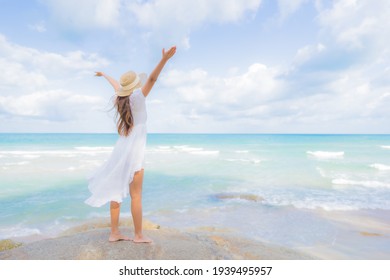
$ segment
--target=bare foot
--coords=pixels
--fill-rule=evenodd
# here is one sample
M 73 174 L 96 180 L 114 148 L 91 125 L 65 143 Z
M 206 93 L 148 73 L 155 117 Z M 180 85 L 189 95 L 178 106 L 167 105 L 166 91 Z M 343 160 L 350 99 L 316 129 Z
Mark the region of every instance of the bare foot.
M 132 241 L 132 238 L 125 236 L 120 233 L 115 233 L 117 234 L 111 233 L 109 238 L 109 242 L 126 241 Z
M 134 243 L 150 243 L 154 242 L 150 239 L 144 236 L 140 236 L 142 237 L 135 237 L 133 240 Z

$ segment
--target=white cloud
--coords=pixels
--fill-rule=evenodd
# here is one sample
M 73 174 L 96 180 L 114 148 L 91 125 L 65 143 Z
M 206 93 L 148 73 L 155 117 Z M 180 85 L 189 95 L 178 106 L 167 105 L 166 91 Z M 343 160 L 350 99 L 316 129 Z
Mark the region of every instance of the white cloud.
M 14 117 L 28 117 L 53 121 L 64 121 L 76 119 L 87 110 L 96 109 L 104 102 L 100 97 L 80 95 L 63 90 L 49 90 L 45 91 L 38 91 L 33 93 L 20 96 L 0 96 L 0 114 L 11 115 Z
M 168 87 L 171 92 L 175 92 L 182 107 L 183 113 L 191 113 L 187 117 L 191 119 L 199 119 L 203 116 L 213 117 L 217 119 L 222 119 L 226 121 L 233 118 L 242 118 L 244 119 L 263 116 L 266 111 L 265 105 L 279 98 L 283 88 L 283 82 L 278 79 L 278 71 L 275 69 L 271 69 L 264 65 L 256 63 L 250 66 L 246 72 L 232 76 L 226 77 L 211 76 L 204 69 L 195 69 L 187 72 L 185 71 L 172 70 L 166 73 L 161 80 L 163 86 Z
M 189 28 L 195 27 L 206 22 L 216 22 L 220 23 L 233 22 L 240 20 L 249 12 L 256 12 L 262 0 L 228 0 L 224 1 L 216 0 L 201 0 L 197 1 L 181 0 L 151 0 L 153 1 L 130 3 L 128 7 L 136 16 L 138 21 L 141 25 L 146 27 L 157 28 L 162 25 L 166 25 L 170 27 L 178 25 L 185 25 Z
M 190 48 L 190 33 L 195 29 L 207 23 L 217 24 L 232 23 L 253 18 L 263 0 L 228 0 L 224 1 L 216 0 L 200 0 L 196 1 L 188 0 L 161 0 L 139 1 L 111 0 L 41 0 L 49 9 L 53 21 L 58 23 L 67 29 L 79 31 L 102 28 L 110 28 L 117 32 L 130 38 L 137 37 L 139 32 L 143 32 L 140 36 L 143 40 L 158 42 L 162 41 L 166 44 L 176 44 L 183 48 Z M 31 26 L 31 28 L 37 29 L 37 26 Z
M 42 2 L 46 4 L 50 10 L 54 19 L 68 27 L 70 26 L 77 29 L 82 29 L 113 27 L 117 26 L 119 22 L 121 0 L 81 0 L 83 1 L 75 0 L 42 0 Z
M 40 22 L 33 24 L 28 25 L 28 27 L 32 30 L 36 31 L 40 33 L 43 33 L 47 31 L 46 26 L 44 21 L 40 21 Z
M 353 132 L 375 131 L 390 132 L 386 129 L 390 114 L 385 108 L 390 106 L 389 94 L 390 86 L 386 69 L 390 63 L 390 40 L 388 35 L 390 31 L 390 25 L 388 19 L 390 15 L 390 2 L 386 1 L 350 0 L 336 0 L 326 7 L 322 1 L 317 1 L 318 14 L 318 22 L 322 28 L 319 33 L 321 41 L 326 41 L 325 45 L 320 43 L 306 46 L 298 50 L 292 64 L 292 71 L 285 76 L 289 89 L 293 94 L 293 98 L 289 102 L 299 113 L 295 115 L 295 122 L 312 123 L 318 121 L 331 127 L 343 127 Z
M 4 36 L 0 34 L 0 68 L 3 69 L 0 78 L 0 88 L 9 87 L 13 87 L 13 89 L 18 95 L 28 89 L 36 89 L 43 86 L 47 86 L 50 80 L 55 80 L 59 81 L 68 79 L 70 77 L 75 78 L 79 78 L 86 74 L 90 75 L 95 70 L 100 67 L 108 65 L 108 61 L 93 53 L 87 53 L 80 51 L 74 51 L 63 54 L 42 51 L 35 49 L 22 46 L 8 41 Z M 22 92 L 16 92 L 20 89 Z
M 334 37 L 339 44 L 349 48 L 360 48 L 371 45 L 371 41 L 373 40 L 377 43 L 381 43 L 381 46 L 386 45 L 390 40 L 388 35 L 390 31 L 390 2 L 387 0 L 378 0 L 374 1 L 366 0 L 335 0 L 330 8 L 320 8 L 320 11 L 318 19 L 322 27 Z
M 390 111 L 385 108 L 390 108 L 390 83 L 385 79 L 384 66 L 375 62 L 334 70 L 322 69 L 320 64 L 310 72 L 304 67 L 320 57 L 329 55 L 328 50 L 323 44 L 305 46 L 298 51 L 294 63 L 294 70 L 288 72 L 257 63 L 252 64 L 244 73 L 238 73 L 237 69 L 226 77 L 211 75 L 205 70 L 200 68 L 189 71 L 172 70 L 163 75 L 161 82 L 173 96 L 175 105 L 173 109 L 165 107 L 165 112 L 171 110 L 175 112 L 176 123 L 202 131 L 215 132 L 241 131 L 242 127 L 253 132 L 347 133 L 390 132 L 385 128 L 390 118 Z M 174 108 L 181 108 L 180 113 Z M 165 106 L 169 106 L 169 101 Z
M 278 4 L 280 17 L 280 20 L 283 21 L 289 16 L 294 13 L 305 3 L 309 1 L 310 0 L 278 0 Z
M 317 24 L 318 36 L 308 37 L 284 65 L 273 68 L 272 58 L 278 50 L 284 57 L 294 52 L 289 44 L 270 50 L 267 65 L 258 60 L 260 56 L 256 52 L 240 53 L 241 61 L 249 67 L 243 71 L 239 61 L 226 63 L 226 73 L 212 74 L 211 69 L 221 69 L 205 63 L 221 63 L 217 59 L 194 63 L 199 49 L 180 54 L 164 71 L 159 82 L 160 90 L 167 94 L 155 95 L 160 99 L 149 99 L 152 131 L 167 132 L 174 128 L 180 132 L 342 132 L 390 132 L 388 124 L 390 117 L 390 84 L 389 80 L 390 50 L 390 2 L 386 0 L 338 0 L 330 1 L 312 0 L 314 6 L 306 5 L 307 0 L 278 1 L 281 24 L 289 24 L 283 21 L 301 9 L 303 18 L 308 24 Z M 214 25 L 222 29 L 221 38 L 229 33 L 230 23 L 253 20 L 262 0 L 234 1 L 211 1 L 149 0 L 127 1 L 121 0 L 109 1 L 41 0 L 48 5 L 51 18 L 41 22 L 41 32 L 45 27 L 55 30 L 58 26 L 50 20 L 58 21 L 65 26 L 75 30 L 88 31 L 99 28 L 112 28 L 98 33 L 92 32 L 79 41 L 85 48 L 105 37 L 110 38 L 110 48 L 99 45 L 99 49 L 111 51 L 120 47 L 138 54 L 140 46 L 145 47 L 137 59 L 128 59 L 149 69 L 151 59 L 148 47 L 151 40 L 164 41 L 164 46 L 176 41 L 184 47 L 190 47 L 190 36 L 192 31 L 204 28 L 212 35 Z M 62 122 L 57 129 L 74 126 L 75 130 L 83 126 L 78 122 L 87 112 L 92 119 L 99 119 L 99 114 L 90 111 L 107 104 L 107 99 L 91 96 L 99 90 L 92 80 L 91 73 L 107 66 L 109 62 L 99 55 L 79 50 L 68 52 L 44 51 L 12 43 L 0 34 L 0 118 L 30 123 L 32 118 L 40 124 L 54 120 Z M 226 46 L 222 53 L 229 55 L 239 55 L 233 50 L 251 42 L 237 40 L 236 44 Z M 287 25 L 267 32 L 281 32 L 279 37 L 292 30 Z M 265 18 L 256 17 L 256 26 L 260 27 Z M 261 30 L 252 31 L 251 36 L 263 34 Z M 39 23 L 29 26 L 39 32 Z M 201 68 L 191 69 L 191 65 L 198 65 L 204 63 Z M 278 41 L 269 41 L 270 45 L 275 44 L 280 46 Z M 115 67 L 124 66 L 125 62 L 121 61 Z M 120 56 L 120 52 L 112 54 L 113 58 Z M 313 13 L 315 7 L 318 13 L 317 18 Z M 199 44 L 204 43 L 204 39 L 199 37 Z M 96 126 L 99 130 L 101 122 L 97 122 Z M 67 32 L 62 35 L 68 40 Z M 271 36 L 267 39 L 276 40 Z M 84 127 L 89 127 L 86 121 Z
M 99 97 L 80 94 L 85 88 L 82 80 L 93 75 L 93 71 L 103 66 L 107 65 L 108 61 L 95 54 L 91 54 L 80 51 L 75 51 L 65 54 L 46 52 L 12 43 L 0 34 L 0 67 L 2 71 L 0 78 L 0 118 L 32 118 L 49 121 L 65 121 L 78 119 L 81 115 L 93 110 L 100 104 L 101 108 L 105 101 Z
M 293 62 L 294 65 L 300 65 L 308 61 L 319 54 L 326 50 L 326 46 L 320 43 L 319 43 L 315 45 L 308 45 L 299 49 L 296 54 L 294 59 Z
M 48 83 L 47 77 L 38 71 L 30 71 L 24 67 L 22 63 L 8 59 L 0 56 L 0 69 L 3 69 L 0 78 L 0 88 L 1 90 L 13 88 L 14 90 L 14 94 L 18 94 L 18 92 L 15 92 L 16 89 L 22 89 L 35 88 L 43 86 Z
M 189 35 L 192 30 L 206 23 L 227 23 L 236 22 L 245 19 L 254 15 L 259 7 L 262 0 L 228 0 L 224 1 L 216 0 L 201 0 L 197 1 L 187 0 L 153 0 L 151 1 L 144 1 L 130 2 L 127 7 L 134 15 L 138 24 L 151 32 L 150 36 L 160 38 L 169 38 L 173 41 L 179 41 L 183 47 L 189 47 Z
M 288 113 L 288 107 L 294 108 L 295 112 L 291 112 L 293 126 L 304 124 L 308 127 L 317 123 L 322 131 L 334 133 L 358 133 L 376 132 L 389 133 L 387 124 L 390 117 L 390 111 L 385 109 L 390 106 L 390 86 L 383 61 L 363 59 L 359 57 L 352 62 L 341 67 L 337 66 L 337 61 L 331 61 L 333 67 L 329 69 L 328 60 L 339 51 L 334 45 L 331 49 L 326 48 L 319 52 L 315 46 L 308 46 L 298 51 L 293 71 L 284 76 L 288 89 L 291 94 L 291 98 L 282 101 L 284 109 Z

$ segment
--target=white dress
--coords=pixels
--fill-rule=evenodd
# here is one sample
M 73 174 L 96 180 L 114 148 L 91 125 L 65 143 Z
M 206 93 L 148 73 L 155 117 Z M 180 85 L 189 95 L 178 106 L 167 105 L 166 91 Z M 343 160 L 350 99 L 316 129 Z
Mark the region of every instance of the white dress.
M 98 168 L 92 174 L 87 177 L 88 185 L 91 195 L 84 203 L 94 207 L 99 207 L 111 201 L 122 202 L 125 197 L 129 194 L 129 186 L 133 179 L 135 172 L 144 168 L 144 156 L 147 132 L 146 125 L 147 116 L 146 111 L 145 98 L 141 90 L 137 88 L 129 97 L 133 117 L 134 125 L 129 135 L 124 137 L 120 135 L 109 158 Z

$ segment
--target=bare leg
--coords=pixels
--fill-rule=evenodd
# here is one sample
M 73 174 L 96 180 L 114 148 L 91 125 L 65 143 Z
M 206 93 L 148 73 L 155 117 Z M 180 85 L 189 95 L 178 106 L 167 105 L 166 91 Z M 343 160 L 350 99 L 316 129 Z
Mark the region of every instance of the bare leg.
M 142 232 L 142 189 L 144 170 L 142 170 L 135 173 L 132 183 L 130 184 L 131 206 L 131 211 L 133 219 L 135 234 L 133 241 L 136 243 L 148 243 L 152 242 L 152 240 L 144 236 Z
M 132 239 L 131 238 L 124 236 L 120 233 L 119 226 L 120 205 L 121 204 L 114 201 L 111 201 L 110 206 L 111 226 L 111 233 L 109 239 L 110 242 L 113 242 L 123 240 L 129 241 Z

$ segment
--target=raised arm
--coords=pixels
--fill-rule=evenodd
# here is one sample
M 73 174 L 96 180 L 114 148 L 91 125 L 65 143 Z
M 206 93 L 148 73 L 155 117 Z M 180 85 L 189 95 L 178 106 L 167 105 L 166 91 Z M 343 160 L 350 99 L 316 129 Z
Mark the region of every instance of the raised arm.
M 166 63 L 175 53 L 176 51 L 176 46 L 172 46 L 167 52 L 164 48 L 162 51 L 162 57 L 160 61 L 155 68 L 151 73 L 148 78 L 145 84 L 142 88 L 142 91 L 145 97 L 148 95 L 153 87 Z
M 120 89 L 120 85 L 118 81 L 117 81 L 111 77 L 102 72 L 95 72 L 95 76 L 102 77 L 104 77 L 113 87 L 115 91 L 115 92 L 119 90 Z

